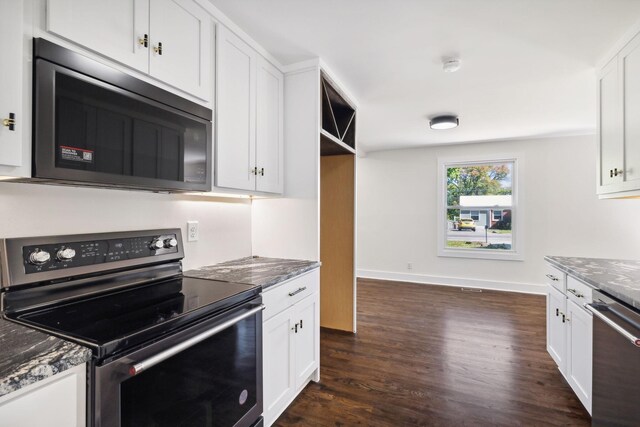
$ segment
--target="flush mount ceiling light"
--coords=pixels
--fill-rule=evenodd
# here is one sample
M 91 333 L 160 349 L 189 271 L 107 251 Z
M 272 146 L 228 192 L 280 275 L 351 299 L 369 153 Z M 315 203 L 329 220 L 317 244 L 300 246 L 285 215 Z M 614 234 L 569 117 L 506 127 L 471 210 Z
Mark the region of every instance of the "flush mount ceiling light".
M 438 116 L 430 120 L 429 124 L 431 129 L 439 130 L 443 130 L 455 128 L 459 125 L 459 120 L 456 116 L 448 115 L 444 115 Z

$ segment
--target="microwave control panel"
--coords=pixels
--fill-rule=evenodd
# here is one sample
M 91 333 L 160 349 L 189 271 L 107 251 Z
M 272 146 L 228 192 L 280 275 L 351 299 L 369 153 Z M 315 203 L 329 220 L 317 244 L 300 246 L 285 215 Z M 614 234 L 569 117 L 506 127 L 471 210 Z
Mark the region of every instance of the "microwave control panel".
M 22 249 L 25 272 L 27 274 L 114 262 L 118 261 L 150 257 L 178 252 L 178 237 L 174 234 L 101 240 L 24 246 Z

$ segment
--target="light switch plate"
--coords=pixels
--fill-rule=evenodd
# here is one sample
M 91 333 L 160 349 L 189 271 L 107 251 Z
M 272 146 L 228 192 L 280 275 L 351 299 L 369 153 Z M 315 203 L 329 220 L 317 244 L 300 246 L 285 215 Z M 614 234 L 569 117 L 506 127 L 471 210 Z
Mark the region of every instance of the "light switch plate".
M 198 221 L 188 221 L 187 224 L 187 240 L 191 242 L 192 241 L 198 241 L 199 236 Z

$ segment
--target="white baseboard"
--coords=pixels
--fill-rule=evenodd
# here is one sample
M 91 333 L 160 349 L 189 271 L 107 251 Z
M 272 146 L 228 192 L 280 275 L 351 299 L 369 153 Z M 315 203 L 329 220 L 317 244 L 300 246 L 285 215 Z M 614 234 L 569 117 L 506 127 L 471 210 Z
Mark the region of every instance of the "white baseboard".
M 421 274 L 409 273 L 402 273 L 383 271 L 357 269 L 357 277 L 384 280 L 448 286 L 494 290 L 543 295 L 546 294 L 546 286 L 542 284 L 515 283 L 486 280 L 462 278 L 433 276 Z

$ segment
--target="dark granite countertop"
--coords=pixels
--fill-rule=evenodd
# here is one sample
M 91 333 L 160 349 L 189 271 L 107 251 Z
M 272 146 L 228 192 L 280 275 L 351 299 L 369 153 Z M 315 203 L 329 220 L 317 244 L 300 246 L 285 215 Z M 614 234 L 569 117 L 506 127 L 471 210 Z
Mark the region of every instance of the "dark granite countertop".
M 289 279 L 314 269 L 320 267 L 320 262 L 314 261 L 259 257 L 248 257 L 203 267 L 185 272 L 183 276 L 239 283 L 260 286 L 264 289 L 268 288 Z
M 0 396 L 10 393 L 31 384 L 52 376 L 55 374 L 84 363 L 91 359 L 91 351 L 86 348 L 6 320 L 0 317 Z
M 545 256 L 546 260 L 556 267 L 594 287 L 603 291 L 640 310 L 640 260 L 625 260 L 569 257 Z

